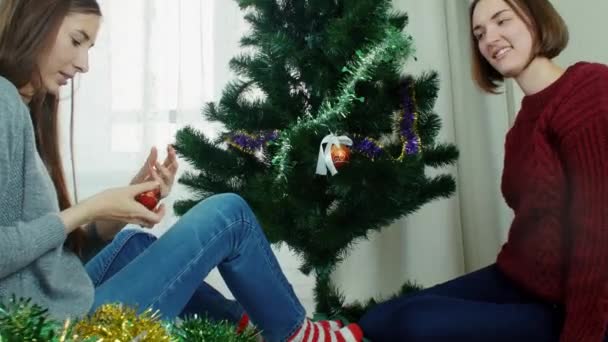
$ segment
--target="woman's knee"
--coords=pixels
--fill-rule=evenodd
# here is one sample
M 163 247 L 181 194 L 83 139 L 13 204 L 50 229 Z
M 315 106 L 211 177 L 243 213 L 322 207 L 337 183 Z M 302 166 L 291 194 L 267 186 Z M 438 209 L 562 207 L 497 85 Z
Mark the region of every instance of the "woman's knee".
M 253 223 L 256 219 L 251 209 L 245 200 L 239 195 L 232 193 L 222 193 L 207 198 L 200 202 L 190 210 L 174 228 L 190 230 L 194 229 L 197 234 L 217 234 L 221 231 L 229 229 L 233 231 L 237 231 L 242 227 L 248 227 L 255 226 Z
M 112 244 L 129 245 L 143 246 L 147 247 L 155 241 L 158 240 L 156 236 L 148 232 L 137 229 L 123 229 L 118 232 L 112 240 Z
M 132 261 L 149 247 L 157 238 L 153 235 L 140 230 L 130 229 L 124 229 L 117 233 L 109 245 L 86 264 L 86 268 L 94 284 L 97 286 L 114 275 Z
M 234 193 L 221 193 L 209 197 L 200 202 L 195 206 L 196 210 L 208 211 L 210 207 L 211 208 L 219 210 L 223 212 L 239 211 L 246 210 L 250 210 L 248 203 L 239 195 Z
M 245 209 L 249 210 L 249 205 L 244 198 L 239 195 L 235 193 L 223 193 L 217 195 L 213 196 L 216 197 L 221 201 L 225 203 L 229 206 L 231 207 L 235 207 L 241 209 L 245 208 Z

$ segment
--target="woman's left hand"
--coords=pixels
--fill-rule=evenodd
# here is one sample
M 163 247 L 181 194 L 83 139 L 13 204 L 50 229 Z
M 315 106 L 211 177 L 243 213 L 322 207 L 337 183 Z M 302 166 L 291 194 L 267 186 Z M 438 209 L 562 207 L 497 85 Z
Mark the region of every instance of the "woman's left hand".
M 144 164 L 132 180 L 130 184 L 139 184 L 147 181 L 154 180 L 158 181 L 160 184 L 161 198 L 167 197 L 171 190 L 173 185 L 178 167 L 178 163 L 175 150 L 171 145 L 167 145 L 167 156 L 161 165 L 158 161 L 158 152 L 156 147 L 152 147 L 151 151 Z

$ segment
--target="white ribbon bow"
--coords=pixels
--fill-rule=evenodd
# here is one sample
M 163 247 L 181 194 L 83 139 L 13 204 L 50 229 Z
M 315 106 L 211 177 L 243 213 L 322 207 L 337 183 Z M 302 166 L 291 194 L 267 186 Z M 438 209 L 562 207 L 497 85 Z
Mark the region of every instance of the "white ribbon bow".
M 335 144 L 338 148 L 342 145 L 352 146 L 353 143 L 351 139 L 346 136 L 337 136 L 333 134 L 329 135 L 325 136 L 320 145 L 320 147 L 316 173 L 320 175 L 326 175 L 328 168 L 332 175 L 332 176 L 338 173 L 338 172 L 334 165 L 331 155 L 331 149 Z M 323 149 L 323 144 L 327 144 L 324 152 Z

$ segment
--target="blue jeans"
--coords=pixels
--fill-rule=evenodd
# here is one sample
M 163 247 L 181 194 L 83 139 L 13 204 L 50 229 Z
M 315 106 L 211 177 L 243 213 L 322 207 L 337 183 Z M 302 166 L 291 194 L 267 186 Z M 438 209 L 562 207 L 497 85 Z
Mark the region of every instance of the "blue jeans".
M 86 265 L 86 269 L 95 286 L 98 287 L 127 265 L 158 239 L 155 236 L 140 229 L 126 228 L 117 234 L 108 247 L 103 250 L 90 261 Z M 180 317 L 185 318 L 190 316 L 197 315 L 217 322 L 222 321 L 227 321 L 235 324 L 239 321 L 245 311 L 238 302 L 226 299 L 223 295 L 207 283 L 203 282 L 195 292 L 180 314 Z
M 482 342 L 489 341 L 497 342 L 528 341 L 540 342 L 551 341 L 558 341 L 563 321 L 563 311 L 560 307 L 543 302 L 518 288 L 498 270 L 495 264 L 483 269 L 428 289 L 422 290 L 411 295 L 395 299 L 378 305 L 363 316 L 359 323 L 366 337 L 374 341 L 409 341 L 416 342 L 431 341 L 435 342 L 450 341 Z
M 148 234 L 143 234 L 136 230 L 126 230 L 118 234 L 115 239 L 85 266 L 96 287 L 95 300 L 91 312 L 106 303 L 120 302 L 142 311 L 148 308 L 159 311 L 164 320 L 191 314 L 206 315 L 211 319 L 236 322 L 245 310 L 267 341 L 284 341 L 297 330 L 305 319 L 305 311 L 284 275 L 256 218 L 244 200 L 235 194 L 223 194 L 211 197 L 199 203 L 189 211 L 168 231 L 157 240 Z M 216 266 L 237 301 L 229 301 L 203 281 L 210 271 Z

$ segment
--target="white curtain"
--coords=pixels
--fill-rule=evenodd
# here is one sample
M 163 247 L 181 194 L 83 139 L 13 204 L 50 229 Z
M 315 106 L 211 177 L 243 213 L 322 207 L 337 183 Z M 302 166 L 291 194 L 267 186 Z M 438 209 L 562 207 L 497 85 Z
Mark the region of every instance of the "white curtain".
M 77 80 L 75 86 L 75 155 L 77 187 L 80 200 L 109 187 L 126 185 L 141 165 L 152 146 L 158 146 L 164 159 L 164 146 L 172 142 L 176 130 L 188 124 L 198 127 L 213 137 L 221 127 L 203 121 L 200 112 L 205 102 L 218 100 L 226 83 L 233 78 L 227 67 L 229 59 L 239 52 L 238 41 L 247 29 L 235 0 L 102 0 L 103 24 L 96 47 L 91 52 L 91 71 Z M 409 62 L 406 71 L 416 74 L 428 70 L 437 70 L 441 78 L 441 88 L 436 109 L 444 121 L 439 140 L 458 144 L 461 155 L 456 167 L 431 172 L 449 172 L 457 178 L 457 193 L 451 198 L 430 203 L 414 214 L 359 243 L 334 275 L 349 301 L 394 293 L 406 279 L 427 286 L 447 280 L 491 263 L 506 235 L 512 217 L 499 192 L 504 136 L 516 113 L 521 96 L 511 85 L 503 96 L 486 96 L 476 89 L 469 75 L 468 0 L 393 0 L 395 8 L 408 12 L 411 21 L 406 31 L 414 36 L 418 60 Z M 608 10 L 605 0 L 587 0 L 588 7 L 576 7 L 579 12 L 572 11 L 574 1 L 554 0 L 571 27 L 574 44 L 560 60 L 565 65 L 583 57 L 608 63 L 608 52 L 599 34 L 606 25 L 598 15 Z M 284 249 L 275 249 L 282 267 L 309 312 L 313 309 L 312 291 L 313 279 L 298 273 L 298 259 Z M 63 136 L 68 137 L 70 99 L 66 91 L 62 102 Z M 177 219 L 170 210 L 168 216 L 153 232 L 161 236 Z M 190 196 L 179 184 L 166 201 L 169 209 L 174 200 Z M 215 270 L 207 280 L 231 296 Z M 66 171 L 70 171 L 70 155 L 66 138 L 64 145 Z M 182 160 L 180 173 L 189 168 Z

